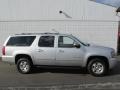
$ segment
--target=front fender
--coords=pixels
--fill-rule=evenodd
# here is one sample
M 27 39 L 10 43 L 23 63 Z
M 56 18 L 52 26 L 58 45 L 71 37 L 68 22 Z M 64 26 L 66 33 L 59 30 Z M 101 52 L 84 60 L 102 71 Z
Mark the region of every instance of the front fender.
M 84 59 L 83 62 L 83 67 L 86 67 L 88 61 L 90 57 L 104 57 L 109 60 L 109 57 L 105 56 L 106 55 L 94 54 L 86 54 Z

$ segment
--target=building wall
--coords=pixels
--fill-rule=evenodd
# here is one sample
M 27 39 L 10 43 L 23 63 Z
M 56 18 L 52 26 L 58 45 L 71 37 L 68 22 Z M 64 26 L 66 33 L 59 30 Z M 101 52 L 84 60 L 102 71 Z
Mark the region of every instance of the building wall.
M 24 33 L 29 32 L 27 33 L 34 32 L 52 32 L 52 29 L 56 29 L 55 30 L 60 32 L 61 33 L 67 33 L 75 35 L 85 42 L 97 44 L 114 48 L 117 52 L 117 44 L 118 24 L 118 19 L 115 13 L 115 8 L 108 6 L 100 4 L 87 0 L 0 0 L 0 46 L 0 50 L 1 50 L 3 43 L 8 36 L 12 34 L 19 33 Z M 68 14 L 71 18 L 66 18 L 64 14 L 59 14 L 60 9 L 61 10 Z
M 34 20 L 68 20 L 64 15 L 60 14 L 59 13 L 60 9 L 61 10 L 65 12 L 72 17 L 72 18 L 69 19 L 72 20 L 70 19 L 74 20 L 107 20 L 116 21 L 117 19 L 115 12 L 116 9 L 112 7 L 101 4 L 94 2 L 93 2 L 89 0 L 0 0 L 0 20 Z

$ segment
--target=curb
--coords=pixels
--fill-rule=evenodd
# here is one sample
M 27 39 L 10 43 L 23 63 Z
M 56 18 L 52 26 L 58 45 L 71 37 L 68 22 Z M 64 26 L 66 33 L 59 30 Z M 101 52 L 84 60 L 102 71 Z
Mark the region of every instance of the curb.
M 82 90 L 80 89 L 85 90 L 94 90 L 98 89 L 103 90 L 103 89 L 106 90 L 110 89 L 109 90 L 119 89 L 118 90 L 120 89 L 120 81 L 119 83 L 115 83 L 109 82 L 108 83 L 104 83 L 92 84 L 86 84 L 72 85 L 60 85 L 46 86 L 42 86 L 38 87 L 40 86 L 36 87 L 38 86 L 34 87 L 0 87 L 0 89 L 5 90 Z

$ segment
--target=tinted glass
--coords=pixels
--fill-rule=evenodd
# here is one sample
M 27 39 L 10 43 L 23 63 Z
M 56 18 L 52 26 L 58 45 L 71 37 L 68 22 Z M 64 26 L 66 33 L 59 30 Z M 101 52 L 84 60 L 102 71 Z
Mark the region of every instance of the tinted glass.
M 7 45 L 8 46 L 30 46 L 34 40 L 35 38 L 35 36 L 18 36 L 16 37 L 11 37 L 8 42 Z
M 41 36 L 39 41 L 38 46 L 43 47 L 54 47 L 54 36 Z
M 74 40 L 68 37 L 64 36 L 60 36 L 58 40 L 58 47 L 69 47 L 67 48 L 73 47 L 74 41 Z

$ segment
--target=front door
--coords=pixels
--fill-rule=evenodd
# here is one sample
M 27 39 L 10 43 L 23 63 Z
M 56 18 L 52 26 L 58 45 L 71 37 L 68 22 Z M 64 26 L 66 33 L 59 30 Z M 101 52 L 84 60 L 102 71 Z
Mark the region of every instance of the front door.
M 58 41 L 58 47 L 56 51 L 56 63 L 57 65 L 68 66 L 80 66 L 82 64 L 83 56 L 84 52 L 83 54 L 83 49 L 81 47 L 79 48 L 74 47 L 74 43 L 79 43 L 77 42 L 73 39 L 71 37 L 65 36 L 59 36 Z

